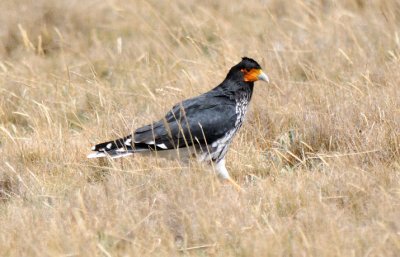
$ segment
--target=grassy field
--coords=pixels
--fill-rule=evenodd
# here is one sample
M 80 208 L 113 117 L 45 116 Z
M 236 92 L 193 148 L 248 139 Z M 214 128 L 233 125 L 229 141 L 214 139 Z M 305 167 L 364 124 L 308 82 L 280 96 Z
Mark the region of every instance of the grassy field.
M 65 1 L 1 0 L 0 8 L 0 256 L 311 256 L 400 256 L 400 3 L 396 1 L 329 0 L 207 1 L 176 1 L 80 0 Z M 127 133 L 160 117 L 176 102 L 209 90 L 222 81 L 230 67 L 238 63 L 243 55 L 257 59 L 271 79 L 271 84 L 257 83 L 247 120 L 228 153 L 227 166 L 235 180 L 246 189 L 246 193 L 238 193 L 195 162 L 185 166 L 178 162 L 138 156 L 112 162 L 85 159 L 92 145 Z

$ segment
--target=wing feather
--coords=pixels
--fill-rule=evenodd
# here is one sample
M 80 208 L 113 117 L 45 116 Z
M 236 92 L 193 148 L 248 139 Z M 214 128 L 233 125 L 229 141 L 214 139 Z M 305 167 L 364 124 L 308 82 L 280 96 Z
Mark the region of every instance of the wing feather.
M 134 143 L 154 142 L 155 145 L 162 145 L 162 149 L 171 149 L 200 144 L 209 144 L 222 137 L 235 126 L 236 116 L 235 102 L 230 98 L 206 96 L 199 97 L 187 100 L 176 105 L 166 114 L 165 118 L 152 124 L 140 128 L 135 131 L 134 138 Z

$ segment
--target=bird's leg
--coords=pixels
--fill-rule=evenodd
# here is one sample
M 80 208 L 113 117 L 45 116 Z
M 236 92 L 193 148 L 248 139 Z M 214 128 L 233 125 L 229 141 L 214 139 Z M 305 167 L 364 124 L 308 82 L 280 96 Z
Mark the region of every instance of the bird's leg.
M 222 179 L 230 183 L 240 192 L 244 191 L 244 189 L 231 178 L 226 168 L 225 163 L 225 159 L 223 159 L 216 163 L 215 167 L 218 174 Z
M 237 182 L 233 180 L 233 179 L 229 177 L 230 178 L 226 178 L 226 180 L 232 184 L 238 192 L 244 192 L 245 190 L 238 184 L 237 183 Z

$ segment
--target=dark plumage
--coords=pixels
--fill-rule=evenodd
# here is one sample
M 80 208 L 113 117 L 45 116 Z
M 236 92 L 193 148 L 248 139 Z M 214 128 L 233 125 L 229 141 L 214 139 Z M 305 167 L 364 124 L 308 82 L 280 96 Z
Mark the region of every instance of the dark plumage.
M 268 81 L 268 77 L 263 73 L 259 64 L 252 59 L 244 57 L 241 62 L 231 68 L 223 82 L 212 90 L 196 97 L 185 100 L 175 106 L 160 120 L 151 124 L 137 129 L 133 135 L 99 144 L 92 148 L 94 152 L 87 157 L 92 158 L 109 156 L 115 158 L 142 152 L 157 151 L 161 152 L 175 149 L 183 150 L 192 154 L 196 153 L 200 161 L 212 161 L 221 177 L 230 180 L 229 175 L 225 167 L 225 155 L 234 136 L 242 124 L 253 92 L 254 82 L 258 80 Z

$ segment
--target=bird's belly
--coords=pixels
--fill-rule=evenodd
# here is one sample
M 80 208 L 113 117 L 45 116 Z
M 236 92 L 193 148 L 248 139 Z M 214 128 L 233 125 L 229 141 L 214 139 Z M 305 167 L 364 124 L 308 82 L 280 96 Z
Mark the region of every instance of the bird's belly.
M 227 152 L 232 140 L 238 129 L 238 127 L 235 127 L 235 128 L 229 131 L 226 135 L 219 139 L 213 142 L 212 144 L 207 147 L 207 151 L 203 151 L 203 153 L 199 156 L 199 160 L 202 161 L 209 161 L 218 162 L 224 158 Z

